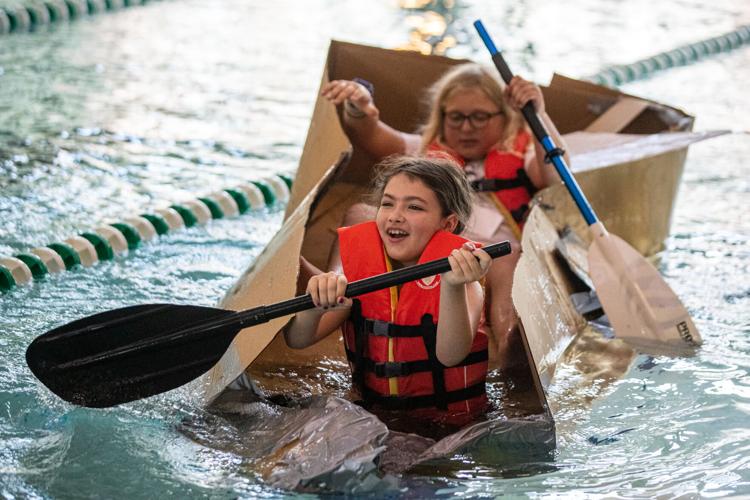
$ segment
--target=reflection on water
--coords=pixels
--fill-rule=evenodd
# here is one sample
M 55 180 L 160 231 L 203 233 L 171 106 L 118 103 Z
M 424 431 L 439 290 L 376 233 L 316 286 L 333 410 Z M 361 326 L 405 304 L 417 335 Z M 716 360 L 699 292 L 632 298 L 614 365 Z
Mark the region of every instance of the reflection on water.
M 404 50 L 413 50 L 425 54 L 445 55 L 448 50 L 456 46 L 456 37 L 452 33 L 454 28 L 452 24 L 457 18 L 460 8 L 457 1 L 453 0 L 399 0 L 399 6 L 410 14 L 405 18 L 405 23 L 410 29 L 408 42 L 395 47 Z

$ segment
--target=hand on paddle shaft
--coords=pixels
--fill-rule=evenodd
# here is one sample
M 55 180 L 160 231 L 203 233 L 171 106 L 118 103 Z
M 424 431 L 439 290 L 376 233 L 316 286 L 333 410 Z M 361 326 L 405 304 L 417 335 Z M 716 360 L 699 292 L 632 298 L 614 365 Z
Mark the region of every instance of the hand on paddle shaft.
M 686 309 L 655 268 L 627 243 L 615 235 L 609 234 L 598 219 L 565 162 L 562 150 L 557 147 L 534 110 L 533 104 L 529 102 L 521 110 L 536 138 L 544 149 L 589 226 L 592 238 L 588 257 L 590 275 L 601 303 L 615 331 L 616 336 L 648 351 L 689 353 L 701 343 L 701 338 Z M 492 56 L 493 61 L 504 81 L 509 84 L 513 75 L 502 55 L 496 47 L 480 21 L 476 21 L 474 25 Z
M 69 402 L 86 407 L 108 407 L 161 393 L 181 386 L 208 371 L 223 355 L 238 332 L 245 328 L 316 307 L 308 294 L 277 303 L 237 312 L 215 308 L 185 305 L 153 304 L 132 306 L 96 314 L 54 329 L 36 338 L 26 350 L 27 363 L 36 377 L 55 394 Z M 447 257 L 350 283 L 346 288 L 346 297 L 354 297 L 449 271 L 451 267 Z M 482 247 L 493 259 L 512 252 L 508 241 Z

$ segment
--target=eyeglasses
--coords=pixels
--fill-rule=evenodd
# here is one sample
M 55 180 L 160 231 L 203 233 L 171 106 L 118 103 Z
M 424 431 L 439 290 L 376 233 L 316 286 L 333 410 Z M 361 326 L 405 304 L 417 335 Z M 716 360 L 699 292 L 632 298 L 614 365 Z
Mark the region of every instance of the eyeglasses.
M 446 113 L 444 110 L 443 114 L 446 125 L 452 128 L 461 128 L 466 120 L 468 120 L 471 126 L 476 129 L 484 128 L 493 116 L 503 115 L 502 111 L 492 113 L 480 111 L 477 111 L 467 115 L 457 111 Z

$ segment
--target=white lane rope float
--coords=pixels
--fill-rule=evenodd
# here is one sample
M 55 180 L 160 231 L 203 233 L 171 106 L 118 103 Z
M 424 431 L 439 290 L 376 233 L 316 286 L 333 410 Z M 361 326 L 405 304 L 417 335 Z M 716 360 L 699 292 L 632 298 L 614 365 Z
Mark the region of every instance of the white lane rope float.
M 58 273 L 81 266 L 90 267 L 100 261 L 111 260 L 116 256 L 135 249 L 158 236 L 199 225 L 203 225 L 213 219 L 231 218 L 253 211 L 288 201 L 292 182 L 291 175 L 277 174 L 260 180 L 250 182 L 146 213 L 130 216 L 116 222 L 101 225 L 93 230 L 80 233 L 67 239 L 11 256 L 0 256 L 0 292 L 7 292 L 19 285 L 43 278 L 50 273 Z

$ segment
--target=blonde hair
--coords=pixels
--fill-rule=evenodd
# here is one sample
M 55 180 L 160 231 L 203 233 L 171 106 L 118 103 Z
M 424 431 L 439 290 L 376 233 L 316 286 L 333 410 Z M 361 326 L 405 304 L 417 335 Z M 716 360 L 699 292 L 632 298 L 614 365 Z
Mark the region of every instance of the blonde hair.
M 391 179 L 399 174 L 403 174 L 412 179 L 418 179 L 434 192 L 441 207 L 443 217 L 453 214 L 457 216 L 457 224 L 452 233 L 458 234 L 462 232 L 471 215 L 473 192 L 460 166 L 451 159 L 416 156 L 393 155 L 383 160 L 376 167 L 376 174 L 373 180 L 369 200 L 374 206 L 379 206 L 386 186 Z
M 430 113 L 421 133 L 423 151 L 436 139 L 443 140 L 444 115 L 444 104 L 456 91 L 478 88 L 492 101 L 496 104 L 505 117 L 505 123 L 502 137 L 498 146 L 505 150 L 512 150 L 514 139 L 520 130 L 525 129 L 525 123 L 521 114 L 512 109 L 505 98 L 504 93 L 505 86 L 499 79 L 496 71 L 474 63 L 465 63 L 454 67 L 446 73 L 436 82 L 432 85 L 428 92 L 429 105 Z

